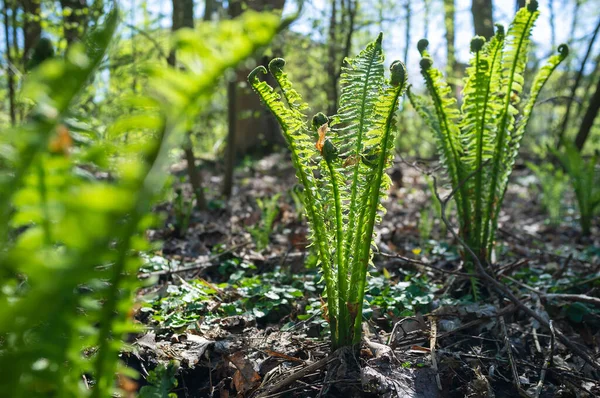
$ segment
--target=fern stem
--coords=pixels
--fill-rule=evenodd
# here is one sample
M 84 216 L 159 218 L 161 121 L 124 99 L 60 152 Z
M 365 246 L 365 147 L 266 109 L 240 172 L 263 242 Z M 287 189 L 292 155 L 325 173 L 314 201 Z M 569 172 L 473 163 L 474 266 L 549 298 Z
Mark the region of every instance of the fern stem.
M 346 304 L 347 298 L 347 269 L 345 265 L 345 252 L 342 210 L 342 204 L 338 181 L 338 174 L 331 159 L 326 158 L 325 161 L 329 170 L 335 206 L 336 220 L 336 252 L 337 261 L 338 299 L 338 332 L 337 341 L 343 345 L 347 338 L 348 322 L 348 313 Z
M 371 248 L 371 244 L 379 202 L 380 188 L 382 181 L 386 163 L 389 155 L 389 151 L 393 144 L 391 137 L 393 120 L 395 111 L 398 105 L 398 99 L 403 91 L 404 85 L 400 84 L 394 89 L 393 98 L 385 124 L 384 134 L 381 140 L 381 150 L 376 168 L 373 175 L 374 180 L 369 183 L 370 192 L 367 195 L 369 199 L 363 208 L 368 210 L 364 232 L 365 239 L 362 243 L 357 245 L 361 252 L 355 266 L 358 266 L 358 272 L 353 272 L 352 276 L 357 275 L 359 280 L 351 281 L 351 286 L 357 285 L 356 290 L 357 294 L 354 301 L 350 302 L 352 307 L 356 306 L 356 315 L 353 320 L 354 322 L 354 330 L 352 343 L 356 344 L 360 343 L 361 337 L 362 313 L 362 305 L 364 298 L 367 272 Z
M 450 153 L 453 159 L 449 159 L 454 165 L 455 173 L 450 173 L 453 187 L 460 186 L 458 193 L 459 200 L 457 204 L 457 210 L 458 208 L 461 221 L 461 230 L 467 233 L 470 229 L 470 213 L 467 199 L 465 183 L 463 185 L 463 174 L 458 151 L 455 147 L 451 139 L 448 142 L 450 146 Z M 450 126 L 447 115 L 443 106 L 441 97 L 432 78 L 427 71 L 423 71 L 423 76 L 425 77 L 426 83 L 433 99 L 436 114 L 439 120 L 445 134 L 450 135 Z

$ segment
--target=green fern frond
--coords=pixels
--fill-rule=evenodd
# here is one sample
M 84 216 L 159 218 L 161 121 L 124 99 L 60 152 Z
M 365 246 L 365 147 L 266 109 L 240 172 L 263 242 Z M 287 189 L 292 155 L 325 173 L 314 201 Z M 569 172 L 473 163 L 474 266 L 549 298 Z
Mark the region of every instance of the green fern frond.
M 502 59 L 502 71 L 501 86 L 504 90 L 503 97 L 503 108 L 499 117 L 496 144 L 492 158 L 492 168 L 490 176 L 490 192 L 486 206 L 486 212 L 490 216 L 489 221 L 485 223 L 484 227 L 482 247 L 491 252 L 495 232 L 500 205 L 500 200 L 503 196 L 506 185 L 503 181 L 507 181 L 512 170 L 508 168 L 508 156 L 507 145 L 514 130 L 515 115 L 519 113 L 516 106 L 519 102 L 524 82 L 523 74 L 526 68 L 528 47 L 530 42 L 531 31 L 539 15 L 537 0 L 532 0 L 529 4 L 518 11 L 507 33 L 505 47 Z
M 282 70 L 285 61 L 278 59 L 271 62 L 270 68 L 282 89 L 288 107 L 267 83 L 258 79 L 257 75 L 267 71 L 260 66 L 249 75 L 251 85 L 278 120 L 291 151 L 298 178 L 305 188 L 304 205 L 312 231 L 311 240 L 318 248 L 327 292 L 327 301 L 333 348 L 360 343 L 365 280 L 371 257 L 374 224 L 379 221 L 384 210 L 381 203 L 391 182 L 384 170 L 390 165 L 395 139 L 394 119 L 400 97 L 406 86 L 406 68 L 398 61 L 392 64 L 390 81 L 385 80 L 381 45 L 382 36 L 380 36 L 355 58 L 346 59 L 341 78 L 341 95 L 339 112 L 329 118 L 320 112 L 314 116 L 309 129 L 305 124 L 305 117 L 298 109 L 305 109 L 300 97 L 293 89 Z
M 345 210 L 348 214 L 348 232 L 346 236 L 346 250 L 349 254 L 358 224 L 357 212 L 359 209 L 358 200 L 367 185 L 366 175 L 369 169 L 362 161 L 363 156 L 368 156 L 365 139 L 366 133 L 375 127 L 373 114 L 384 80 L 384 73 L 382 44 L 382 33 L 375 41 L 368 44 L 366 48 L 354 58 L 345 60 L 346 65 L 342 69 L 340 80 L 341 92 L 339 109 L 332 127 L 333 136 L 332 141 L 338 149 L 341 157 L 349 159 L 349 163 L 342 172 L 351 181 L 348 193 L 344 193 L 345 198 L 344 202 Z M 351 258 L 347 257 L 342 269 L 347 269 Z
M 375 223 L 378 221 L 377 214 L 380 209 L 384 210 L 380 205 L 382 199 L 386 198 L 391 181 L 385 170 L 392 164 L 395 139 L 395 113 L 398 107 L 399 98 L 403 95 L 407 85 L 407 74 L 405 65 L 399 61 L 395 61 L 390 67 L 391 77 L 379 99 L 375 108 L 375 129 L 367 132 L 367 141 L 375 141 L 379 142 L 376 161 L 369 177 L 370 192 L 361 206 L 368 211 L 360 219 L 361 232 L 359 236 L 366 236 L 361 246 L 362 252 L 354 260 L 350 282 L 349 302 L 351 307 L 358 306 L 359 310 L 354 319 L 350 319 L 354 326 L 353 343 L 360 343 L 362 312 L 360 304 L 363 302 L 368 265 L 371 259 L 371 243 Z M 364 233 L 362 230 L 364 224 Z
M 472 58 L 463 90 L 463 104 L 459 112 L 447 84 L 443 82 L 441 73 L 432 67 L 432 61 L 427 51 L 427 40 L 419 41 L 418 48 L 422 55 L 421 68 L 433 105 L 431 109 L 418 97 L 409 91 L 411 103 L 435 133 L 441 159 L 446 168 L 452 187 L 457 190 L 455 196 L 460 227 L 460 234 L 482 263 L 486 264 L 490 262 L 499 211 L 518 149 L 539 92 L 549 77 L 568 52 L 566 46 L 560 46 L 558 55 L 552 57 L 539 73 L 533 83 L 529 100 L 525 105 L 521 119 L 516 120 L 523 83 L 531 32 L 538 15 L 537 1 L 531 0 L 527 6 L 518 11 L 507 33 L 499 25 L 495 35 L 487 45 L 482 38 L 475 37 L 471 43 Z M 467 267 L 472 267 L 472 260 L 463 255 Z M 473 294 L 477 297 L 479 288 L 473 283 Z
M 539 70 L 535 77 L 531 87 L 528 100 L 523 109 L 521 117 L 518 121 L 516 131 L 510 138 L 508 160 L 508 168 L 512 169 L 520 147 L 520 143 L 524 135 L 531 115 L 540 93 L 553 72 L 559 65 L 569 54 L 569 47 L 565 44 L 561 44 L 558 48 L 558 53 L 549 58 L 545 65 Z M 506 181 L 502 184 L 506 187 Z
M 466 171 L 461 161 L 463 154 L 459 127 L 461 118 L 460 112 L 456 104 L 456 99 L 452 97 L 452 91 L 449 85 L 444 81 L 441 71 L 433 67 L 433 61 L 428 55 L 427 48 L 428 42 L 424 39 L 419 42 L 418 47 L 423 57 L 420 62 L 421 72 L 423 76 L 428 90 L 431 96 L 439 130 L 433 129 L 437 133 L 436 140 L 441 151 L 440 155 L 443 163 L 447 170 L 452 187 L 458 187 L 466 175 Z M 470 214 L 470 207 L 467 201 L 466 188 L 464 183 L 456 193 L 458 204 L 457 208 L 462 230 L 469 230 Z
M 277 119 L 282 129 L 283 135 L 290 149 L 292 162 L 296 170 L 296 174 L 305 189 L 304 200 L 305 209 L 313 237 L 312 240 L 317 246 L 321 263 L 326 286 L 332 333 L 336 333 L 337 293 L 330 253 L 328 248 L 330 241 L 328 230 L 321 215 L 325 213 L 324 204 L 313 173 L 315 168 L 314 161 L 319 154 L 311 138 L 312 136 L 306 126 L 305 117 L 296 109 L 287 108 L 273 88 L 267 83 L 258 79 L 258 73 L 267 74 L 267 69 L 260 65 L 249 74 L 248 81 L 265 105 Z M 292 90 L 291 84 L 285 75 L 280 72 L 284 65 L 278 65 L 276 70 L 278 80 L 289 94 Z M 294 104 L 295 100 L 290 103 Z

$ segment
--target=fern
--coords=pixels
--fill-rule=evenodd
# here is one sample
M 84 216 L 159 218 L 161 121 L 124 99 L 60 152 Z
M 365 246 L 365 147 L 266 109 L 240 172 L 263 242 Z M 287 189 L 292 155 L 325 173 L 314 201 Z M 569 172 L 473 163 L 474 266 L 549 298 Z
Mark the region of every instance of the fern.
M 579 221 L 584 235 L 590 235 L 591 231 L 592 220 L 597 210 L 600 206 L 600 169 L 598 165 L 600 161 L 600 154 L 596 153 L 587 161 L 586 161 L 576 147 L 565 143 L 565 148 L 562 153 L 555 149 L 552 150 L 554 154 L 559 160 L 567 174 L 575 194 L 580 215 Z
M 539 14 L 536 1 L 530 1 L 528 5 L 518 11 L 507 32 L 500 25 L 490 43 L 485 43 L 485 38 L 475 37 L 471 42 L 472 56 L 463 91 L 463 103 L 459 111 L 448 86 L 443 80 L 441 72 L 433 67 L 433 63 L 427 51 L 427 40 L 419 41 L 418 48 L 422 55 L 421 70 L 433 104 L 431 107 L 421 98 L 409 92 L 411 103 L 435 133 L 442 162 L 446 169 L 451 186 L 457 189 L 455 197 L 461 236 L 484 264 L 490 263 L 498 217 L 510 174 L 537 97 L 551 74 L 568 54 L 567 45 L 559 46 L 557 55 L 552 56 L 536 76 L 531 87 L 528 100 L 523 107 L 520 103 L 531 31 Z M 473 259 L 465 258 L 468 268 Z M 474 284 L 474 295 L 478 293 Z M 521 118 L 516 117 L 521 112 Z
M 338 113 L 329 117 L 321 113 L 317 114 L 310 123 L 302 112 L 307 108 L 283 72 L 284 60 L 278 59 L 271 61 L 268 68 L 282 89 L 283 99 L 265 82 L 258 79 L 258 74 L 267 72 L 264 67 L 258 67 L 249 76 L 249 82 L 279 122 L 289 147 L 298 178 L 304 187 L 304 207 L 312 231 L 311 240 L 317 248 L 326 286 L 328 316 L 331 327 L 333 348 L 357 344 L 361 338 L 362 308 L 367 271 L 372 255 L 371 247 L 375 223 L 380 219 L 382 212 L 381 201 L 385 196 L 391 182 L 385 171 L 390 165 L 395 137 L 394 121 L 399 99 L 406 88 L 406 68 L 398 60 L 391 65 L 391 78 L 385 80 L 381 45 L 382 34 L 365 48 L 357 57 L 347 60 L 342 72 L 340 107 Z
M 133 372 L 119 363 L 119 353 L 125 346 L 122 340 L 127 333 L 138 331 L 131 318 L 135 290 L 140 287 L 136 274 L 140 263 L 139 252 L 149 249 L 142 232 L 153 222 L 151 207 L 167 176 L 165 169 L 170 151 L 184 135 L 185 127 L 197 114 L 201 101 L 206 100 L 219 77 L 272 38 L 278 29 L 279 19 L 275 15 L 247 13 L 237 20 L 201 28 L 199 32 L 187 31 L 176 37 L 176 47 L 192 67 L 185 71 L 158 67 L 149 73 L 153 93 L 131 99 L 135 115 L 123 117 L 110 132 L 143 132 L 144 139 L 106 151 L 105 142 L 93 142 L 89 147 L 71 151 L 72 142 L 63 120 L 76 96 L 84 87 L 105 54 L 118 21 L 117 12 L 113 10 L 84 42 L 86 46 L 74 46 L 64 59 L 54 59 L 41 64 L 28 78 L 28 86 L 22 94 L 37 104 L 24 124 L 0 134 L 0 210 L 4 221 L 0 227 L 0 322 L 0 390 L 3 396 L 109 397 L 117 394 L 114 375 L 131 376 Z M 91 163 L 100 168 L 107 167 L 116 178 L 111 181 L 82 176 L 79 167 Z M 84 381 L 91 378 L 94 383 L 87 389 Z M 168 85 L 173 81 L 186 82 L 178 86 Z M 141 117 L 146 121 L 141 127 L 136 124 Z M 205 43 L 199 52 L 197 42 Z

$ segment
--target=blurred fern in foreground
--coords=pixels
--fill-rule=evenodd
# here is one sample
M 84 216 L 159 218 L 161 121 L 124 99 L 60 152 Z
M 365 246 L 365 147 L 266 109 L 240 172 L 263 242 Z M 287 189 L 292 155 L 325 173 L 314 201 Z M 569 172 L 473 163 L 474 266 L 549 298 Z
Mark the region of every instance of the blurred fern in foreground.
M 495 36 L 486 44 L 484 38 L 477 36 L 471 42 L 471 59 L 463 92 L 462 104 L 460 110 L 450 88 L 439 70 L 433 67 L 433 62 L 427 50 L 428 42 L 422 39 L 418 45 L 422 58 L 420 62 L 422 73 L 433 104 L 429 107 L 423 99 L 409 92 L 409 96 L 413 105 L 435 133 L 439 152 L 455 194 L 461 236 L 484 264 L 490 264 L 499 214 L 509 178 L 532 111 L 539 94 L 551 74 L 568 54 L 567 45 L 558 46 L 558 54 L 551 57 L 534 78 L 528 100 L 522 104 L 520 97 L 523 90 L 526 64 L 531 32 L 538 15 L 537 1 L 531 0 L 528 5 L 518 11 L 506 34 L 502 26 L 498 26 Z M 465 258 L 468 265 L 473 259 Z M 473 283 L 475 296 L 478 291 Z
M 385 78 L 380 34 L 377 40 L 369 44 L 357 57 L 345 60 L 346 66 L 342 69 L 340 106 L 337 115 L 328 117 L 321 113 L 317 114 L 309 125 L 305 112 L 308 107 L 294 89 L 283 70 L 286 61 L 279 59 L 271 60 L 269 70 L 281 88 L 282 97 L 264 81 L 259 80 L 259 75 L 268 73 L 265 67 L 259 66 L 248 76 L 251 85 L 278 120 L 290 149 L 297 176 L 304 188 L 303 200 L 306 214 L 312 230 L 311 240 L 316 247 L 326 285 L 327 317 L 330 323 L 333 348 L 358 344 L 361 339 L 362 312 L 367 271 L 370 261 L 374 226 L 383 209 L 379 202 L 386 196 L 390 181 L 385 172 L 391 162 L 395 137 L 395 116 L 399 100 L 406 87 L 406 68 L 400 61 L 392 62 L 390 79 Z
M 131 319 L 134 293 L 138 286 L 137 271 L 140 264 L 138 253 L 149 248 L 143 233 L 153 221 L 150 211 L 154 199 L 164 184 L 169 151 L 177 143 L 222 74 L 271 40 L 278 27 L 278 18 L 269 14 L 246 13 L 237 20 L 199 27 L 199 31 L 183 30 L 174 37 L 174 46 L 186 67 L 184 71 L 157 65 L 149 67 L 150 91 L 148 95 L 131 98 L 128 105 L 135 109 L 108 129 L 115 135 L 136 132 L 145 138 L 113 146 L 103 140 L 84 147 L 75 147 L 63 122 L 70 105 L 89 80 L 106 52 L 117 23 L 117 12 L 113 10 L 87 38 L 84 46 L 74 46 L 64 60 L 54 59 L 41 64 L 29 78 L 23 93 L 36 104 L 26 123 L 0 133 L 0 268 L 0 395 L 13 398 L 38 396 L 75 397 L 110 397 L 115 391 L 115 372 L 130 376 L 132 372 L 118 365 L 118 352 L 125 348 L 122 339 L 125 334 L 137 330 Z M 99 180 L 86 170 L 109 170 L 112 180 Z

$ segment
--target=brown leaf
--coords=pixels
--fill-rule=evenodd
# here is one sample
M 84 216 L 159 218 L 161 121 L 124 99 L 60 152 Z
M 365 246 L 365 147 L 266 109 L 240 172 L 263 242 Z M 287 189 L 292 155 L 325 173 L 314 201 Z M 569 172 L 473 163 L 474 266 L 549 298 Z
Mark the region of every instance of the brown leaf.
M 283 353 L 278 352 L 266 349 L 265 352 L 269 355 L 273 357 L 277 357 L 282 358 L 288 361 L 290 361 L 304 363 L 304 360 L 302 360 L 298 358 L 292 357 Z
M 244 397 L 249 392 L 255 389 L 261 379 L 260 375 L 255 371 L 251 362 L 245 358 L 243 352 L 239 351 L 228 357 L 231 362 L 237 369 L 233 377 L 233 382 L 239 397 Z
M 73 141 L 71 137 L 68 128 L 62 124 L 57 127 L 55 135 L 50 142 L 49 147 L 50 152 L 54 154 L 59 154 L 68 155 L 69 151 L 73 144 Z
M 319 137 L 317 142 L 315 146 L 316 146 L 317 150 L 322 154 L 323 148 L 325 142 L 326 134 L 328 130 L 328 123 L 324 124 L 318 128 L 318 133 Z
M 352 154 L 345 159 L 342 166 L 345 168 L 349 166 L 355 165 L 360 161 L 360 157 L 356 154 Z

